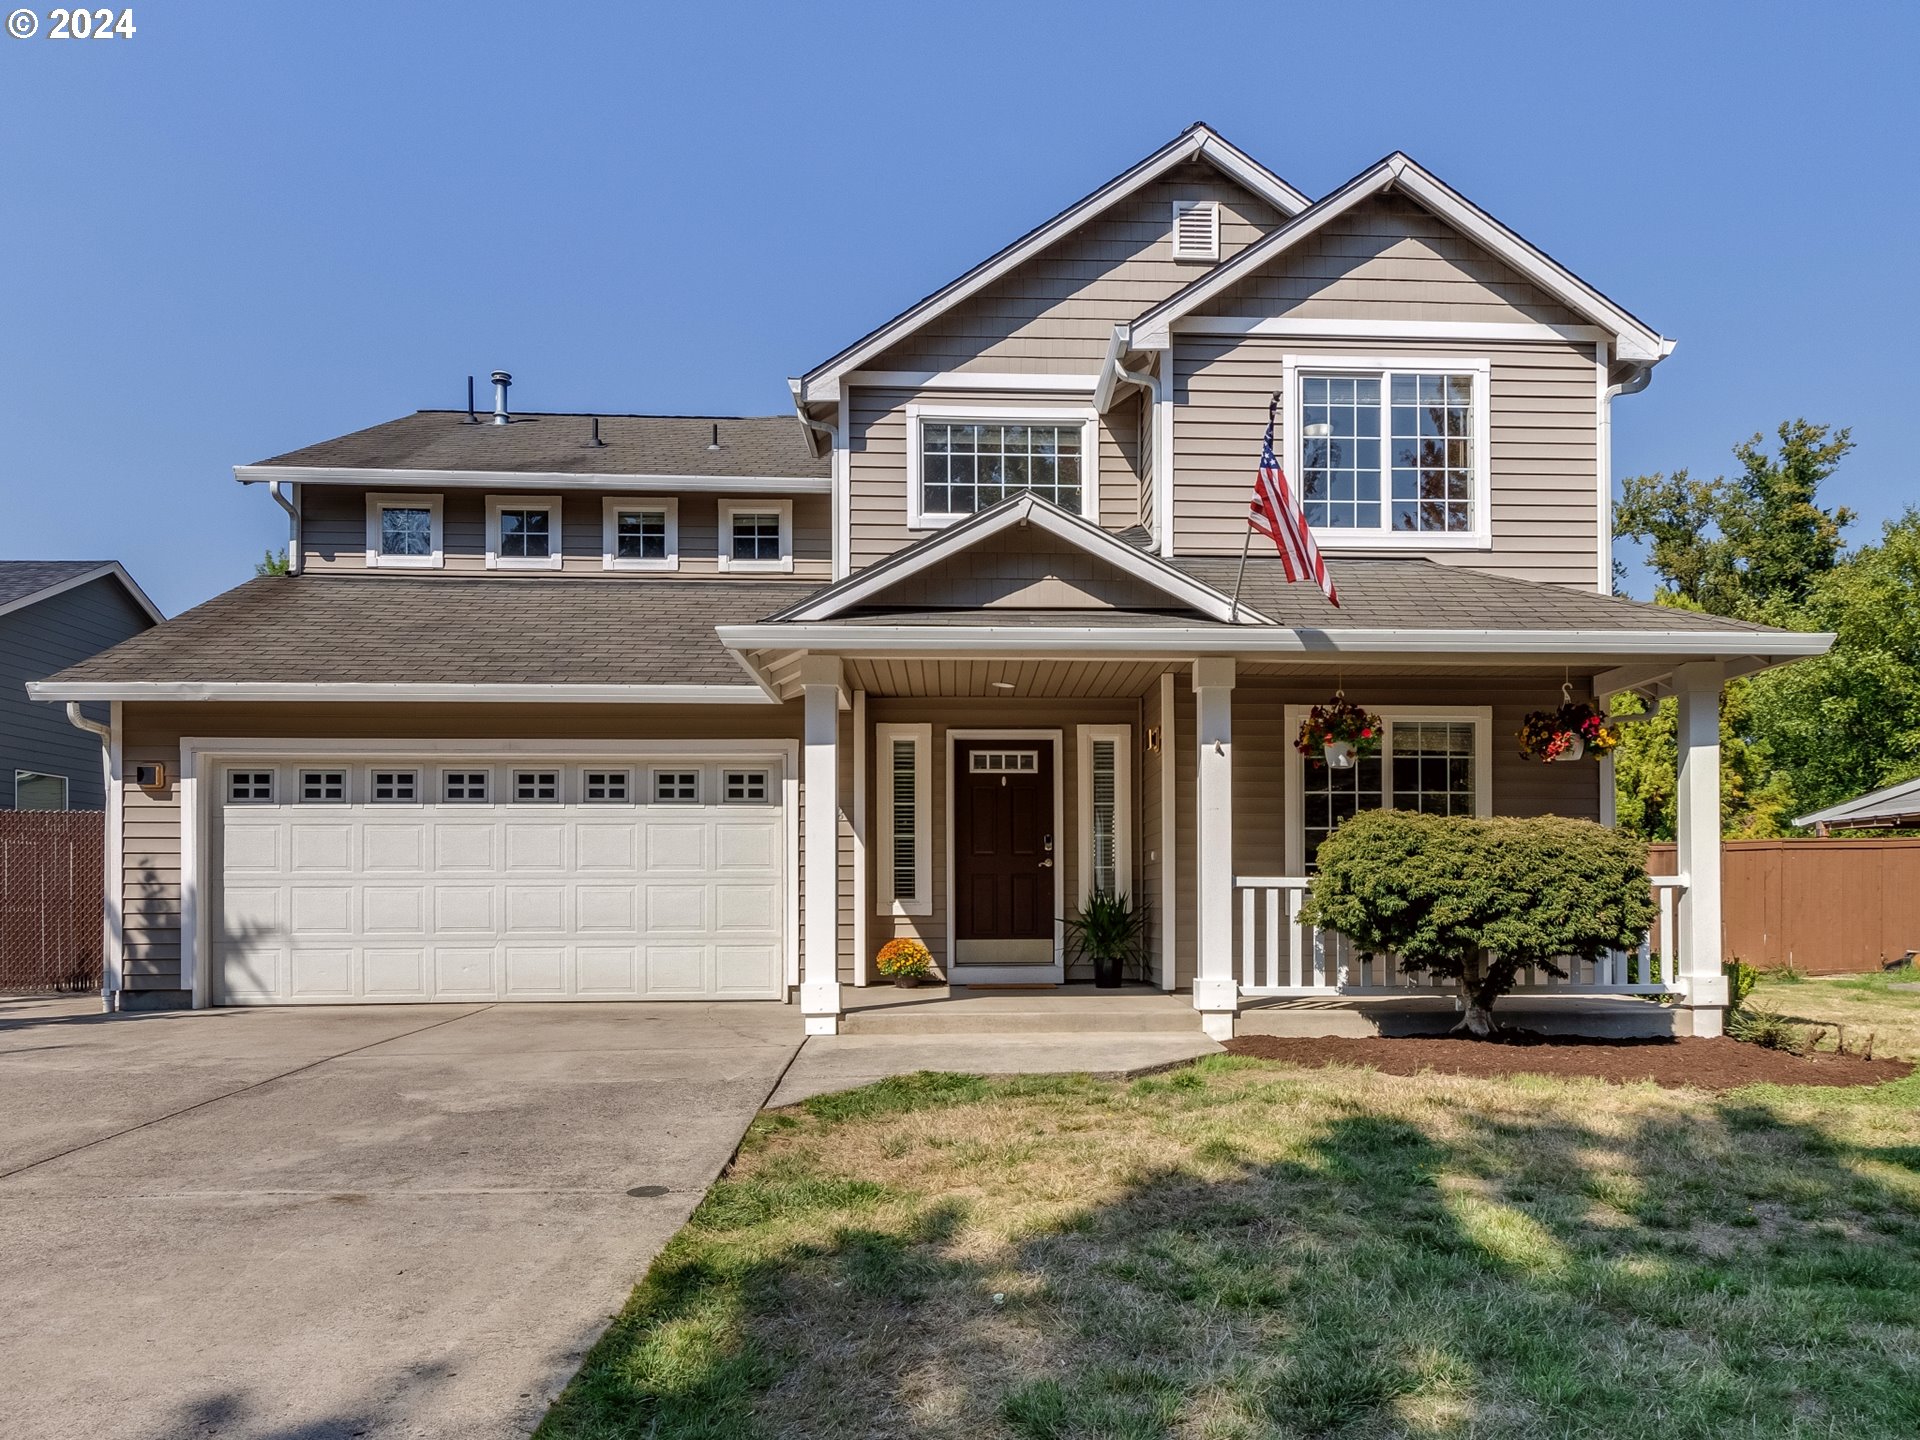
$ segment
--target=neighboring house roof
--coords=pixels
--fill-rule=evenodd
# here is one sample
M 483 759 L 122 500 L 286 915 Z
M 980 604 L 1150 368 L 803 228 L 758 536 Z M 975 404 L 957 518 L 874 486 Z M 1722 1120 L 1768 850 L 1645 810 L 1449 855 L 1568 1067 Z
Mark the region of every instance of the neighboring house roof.
M 1812 826 L 1872 828 L 1920 824 L 1920 777 L 1867 793 L 1837 805 L 1796 818 L 1791 822 L 1797 827 Z
M 488 414 L 471 424 L 465 411 L 425 410 L 235 469 L 242 483 L 289 480 L 366 484 L 372 481 L 497 484 L 505 474 L 544 484 L 589 477 L 601 483 L 625 478 L 742 480 L 767 479 L 816 481 L 823 490 L 830 483 L 830 460 L 814 457 L 792 415 L 741 417 L 640 415 L 518 414 L 506 425 L 494 424 Z M 596 417 L 602 445 L 590 444 Z
M 714 632 L 715 624 L 753 619 L 815 587 L 805 581 L 530 579 L 303 575 L 252 580 L 32 687 L 37 699 L 157 697 L 170 693 L 246 698 L 361 699 L 393 694 L 415 699 L 763 699 Z
M 1392 189 L 1399 190 L 1507 264 L 1545 292 L 1610 335 L 1619 359 L 1651 366 L 1672 351 L 1673 343 L 1400 152 L 1394 152 L 1232 257 L 1121 328 L 1128 349 L 1160 348 L 1166 344 L 1171 325 L 1363 202 Z
M 939 290 L 932 293 L 791 383 L 799 405 L 832 398 L 839 376 L 856 369 L 901 338 L 954 307 L 1104 211 L 1178 165 L 1194 159 L 1205 160 L 1286 215 L 1294 215 L 1309 206 L 1307 197 L 1203 123 L 1195 122 L 1173 140 Z
M 0 561 L 0 615 L 23 609 L 100 578 L 110 577 L 118 581 L 138 607 L 156 623 L 166 618 L 141 589 L 120 562 L 95 560 L 56 561 L 46 560 Z

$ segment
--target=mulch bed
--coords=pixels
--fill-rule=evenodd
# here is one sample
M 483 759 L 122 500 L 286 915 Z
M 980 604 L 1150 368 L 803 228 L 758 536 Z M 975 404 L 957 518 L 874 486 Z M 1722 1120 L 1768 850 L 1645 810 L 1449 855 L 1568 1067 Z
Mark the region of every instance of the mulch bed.
M 1512 1032 L 1494 1041 L 1452 1036 L 1373 1038 L 1244 1036 L 1225 1042 L 1227 1052 L 1311 1068 L 1332 1065 L 1368 1067 L 1389 1074 L 1412 1076 L 1427 1071 L 1481 1077 L 1521 1074 L 1588 1077 L 1619 1083 L 1650 1081 L 1666 1087 L 1724 1091 L 1755 1083 L 1830 1086 L 1872 1085 L 1906 1077 L 1915 1068 L 1906 1061 L 1823 1054 L 1805 1057 L 1726 1039 L 1551 1037 L 1532 1032 Z

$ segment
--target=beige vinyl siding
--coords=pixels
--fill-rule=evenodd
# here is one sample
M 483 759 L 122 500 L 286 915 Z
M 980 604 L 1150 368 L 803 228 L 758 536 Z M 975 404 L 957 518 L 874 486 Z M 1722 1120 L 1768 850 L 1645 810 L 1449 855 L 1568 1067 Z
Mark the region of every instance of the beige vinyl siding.
M 1148 310 L 1211 268 L 1210 262 L 1174 261 L 1171 256 L 1172 205 L 1176 199 L 1215 200 L 1221 204 L 1221 258 L 1228 259 L 1281 222 L 1278 211 L 1201 161 L 1181 166 L 1120 202 L 974 296 L 939 316 L 871 362 L 867 369 L 907 371 L 987 370 L 1091 374 L 1097 372 L 1114 326 Z
M 1597 763 L 1546 765 L 1521 758 L 1513 738 L 1526 712 L 1559 704 L 1558 684 L 1507 679 L 1485 681 L 1357 678 L 1346 676 L 1347 698 L 1364 706 L 1474 705 L 1491 707 L 1491 809 L 1495 815 L 1531 816 L 1549 813 L 1598 820 L 1601 770 Z M 1323 681 L 1242 674 L 1233 693 L 1234 875 L 1286 875 L 1285 792 L 1293 735 L 1286 733 L 1284 707 L 1325 702 L 1333 688 Z M 1177 680 L 1176 701 L 1181 742 L 1176 751 L 1179 813 L 1177 979 L 1182 988 L 1190 986 L 1195 972 L 1196 909 L 1194 695 L 1185 676 Z
M 1009 608 L 1047 609 L 1164 608 L 1175 603 L 1162 591 L 1076 546 L 1070 548 L 1049 533 L 1034 528 L 1007 532 L 884 588 L 875 602 L 902 608 Z
M 193 705 L 140 704 L 124 704 L 124 852 L 121 890 L 125 913 L 125 988 L 172 990 L 180 988 L 181 831 L 178 780 L 181 736 L 409 740 L 686 740 L 695 745 L 712 740 L 799 741 L 802 737 L 802 705 L 764 706 L 389 705 L 208 703 Z M 133 783 L 136 763 L 164 762 L 168 783 L 162 791 L 146 792 Z M 851 931 L 843 929 L 842 969 L 851 965 Z M 851 761 L 842 760 L 842 793 L 850 797 Z M 804 832 L 805 785 L 803 772 L 796 825 Z M 843 862 L 850 851 L 850 831 L 843 819 Z M 850 898 L 842 897 L 843 927 L 850 917 Z M 804 851 L 798 858 L 802 891 L 806 883 Z M 851 735 L 843 724 L 843 745 Z
M 1058 756 L 1062 812 L 1055 835 L 1057 862 L 1062 868 L 1062 893 L 1069 912 L 1077 903 L 1080 856 L 1079 845 L 1077 726 L 1085 724 L 1130 725 L 1137 755 L 1143 711 L 1138 698 L 1027 703 L 1018 699 L 898 698 L 868 695 L 868 724 L 930 724 L 933 735 L 929 780 L 931 799 L 930 913 L 922 916 L 892 916 L 878 891 L 879 793 L 876 747 L 869 743 L 868 816 L 870 883 L 874 912 L 869 924 L 870 948 L 875 951 L 897 936 L 914 936 L 926 944 L 941 968 L 947 965 L 950 730 L 1060 730 Z M 1132 785 L 1133 873 L 1125 887 L 1135 891 L 1145 841 L 1139 826 L 1139 783 Z
M 679 569 L 672 572 L 606 571 L 602 566 L 604 499 L 615 498 L 636 502 L 677 497 L 635 495 L 630 492 L 596 491 L 562 495 L 563 568 L 559 571 L 518 571 L 514 574 L 564 574 L 573 578 L 602 576 L 622 580 L 710 576 L 718 573 L 718 504 L 729 496 L 704 493 L 678 496 Z M 366 490 L 343 486 L 301 486 L 303 565 L 310 572 L 366 569 Z M 441 493 L 443 506 L 445 571 L 407 570 L 406 574 L 485 573 L 487 492 L 468 490 L 441 492 L 421 490 L 420 495 Z M 831 498 L 825 495 L 792 496 L 795 576 L 830 579 L 832 559 Z M 371 487 L 371 494 L 416 493 L 402 486 Z
M 1334 220 L 1199 309 L 1197 313 L 1214 316 L 1287 316 L 1291 318 L 1461 321 L 1576 325 L 1581 318 L 1404 195 L 1375 197 Z
M 908 528 L 907 475 L 908 405 L 923 402 L 954 406 L 979 404 L 983 415 L 991 415 L 998 406 L 1086 405 L 1086 394 L 1045 397 L 1031 392 L 958 392 L 855 389 L 849 399 L 849 518 L 851 566 L 856 571 L 933 532 Z M 1120 404 L 1099 420 L 1099 523 L 1116 531 L 1138 524 L 1140 504 L 1136 467 L 1140 451 L 1138 401 Z
M 1484 357 L 1490 360 L 1491 549 L 1419 551 L 1437 561 L 1528 579 L 1595 588 L 1600 554 L 1596 416 L 1600 378 L 1593 347 L 1563 342 L 1400 342 L 1177 336 L 1175 355 L 1175 545 L 1179 553 L 1238 553 L 1245 531 L 1246 506 L 1270 397 L 1281 384 L 1283 355 L 1396 355 Z

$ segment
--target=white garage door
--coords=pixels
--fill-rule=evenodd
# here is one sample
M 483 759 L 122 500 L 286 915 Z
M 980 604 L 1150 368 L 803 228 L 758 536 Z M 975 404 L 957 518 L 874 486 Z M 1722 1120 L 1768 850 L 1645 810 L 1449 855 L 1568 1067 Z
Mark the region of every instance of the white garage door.
M 210 872 L 218 879 L 209 952 L 215 1004 L 511 1000 L 772 998 L 781 994 L 789 911 L 780 759 L 627 761 L 425 761 L 402 758 L 370 762 L 234 763 L 215 766 Z

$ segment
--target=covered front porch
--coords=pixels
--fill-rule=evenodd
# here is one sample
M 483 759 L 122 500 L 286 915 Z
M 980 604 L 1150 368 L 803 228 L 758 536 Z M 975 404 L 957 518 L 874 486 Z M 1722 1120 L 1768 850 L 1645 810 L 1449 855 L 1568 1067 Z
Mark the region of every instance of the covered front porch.
M 1346 937 L 1301 923 L 1314 845 L 1347 815 L 1377 806 L 1487 815 L 1563 814 L 1611 823 L 1611 769 L 1603 760 L 1544 765 L 1520 757 L 1513 737 L 1525 712 L 1558 704 L 1563 683 L 1588 697 L 1621 679 L 1620 666 L 1542 665 L 1530 657 L 1330 666 L 1318 658 L 1251 655 L 969 658 L 805 654 L 790 669 L 806 706 L 806 793 L 836 795 L 834 807 L 805 807 L 802 871 L 836 876 L 834 889 L 807 883 L 799 995 L 810 1033 L 995 1033 L 1189 1027 L 1221 1040 L 1238 1033 L 1327 1034 L 1421 1033 L 1452 1024 L 1452 991 L 1405 975 L 1391 957 L 1361 955 Z M 1568 965 L 1568 977 L 1529 973 L 1502 1009 L 1536 1027 L 1588 1033 L 1718 1034 L 1725 994 L 1718 934 L 1718 662 L 1691 662 L 1644 686 L 1681 696 L 1680 874 L 1655 879 L 1658 919 L 1636 949 Z M 1021 854 L 1033 870 L 1037 946 L 1024 955 L 1005 953 L 1007 937 L 986 925 L 961 793 L 969 781 L 1018 785 L 1027 763 L 1039 798 Z M 1067 921 L 1095 888 L 1127 894 L 1147 914 L 1144 961 L 1122 991 L 1096 991 L 1074 956 Z M 1386 719 L 1385 747 L 1375 761 L 1337 772 L 1294 748 L 1300 713 L 1338 691 Z M 920 939 L 934 956 L 939 984 L 897 991 L 873 967 L 880 946 L 900 936 Z

